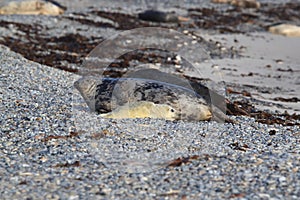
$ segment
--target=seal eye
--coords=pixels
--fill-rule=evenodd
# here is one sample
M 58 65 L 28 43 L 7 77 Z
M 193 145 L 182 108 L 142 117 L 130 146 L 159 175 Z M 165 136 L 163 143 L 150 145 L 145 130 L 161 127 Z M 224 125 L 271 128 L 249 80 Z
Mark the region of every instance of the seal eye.
M 175 110 L 174 109 L 170 109 L 171 112 L 175 112 Z

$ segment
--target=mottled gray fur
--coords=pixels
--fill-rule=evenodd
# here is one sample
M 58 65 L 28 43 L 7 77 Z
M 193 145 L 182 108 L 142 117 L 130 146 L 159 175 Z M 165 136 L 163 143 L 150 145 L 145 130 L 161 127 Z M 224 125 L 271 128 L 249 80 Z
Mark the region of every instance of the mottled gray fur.
M 149 101 L 158 104 L 167 104 L 178 110 L 180 114 L 179 119 L 188 120 L 203 120 L 203 112 L 211 109 L 219 115 L 218 121 L 222 121 L 225 116 L 222 112 L 218 112 L 216 107 L 211 108 L 211 105 L 208 105 L 206 100 L 201 95 L 196 93 L 192 90 L 184 87 L 168 83 L 153 80 L 137 78 L 102 78 L 102 79 L 95 77 L 85 77 L 75 82 L 74 86 L 78 89 L 91 110 L 101 114 L 104 113 L 110 112 L 116 108 L 130 102 Z

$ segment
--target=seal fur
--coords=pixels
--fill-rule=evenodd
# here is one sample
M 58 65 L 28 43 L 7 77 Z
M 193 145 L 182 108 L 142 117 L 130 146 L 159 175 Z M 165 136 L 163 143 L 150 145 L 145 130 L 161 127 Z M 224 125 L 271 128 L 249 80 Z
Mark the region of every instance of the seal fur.
M 102 117 L 109 118 L 119 119 L 128 118 L 158 118 L 162 119 L 173 120 L 177 119 L 178 112 L 175 109 L 168 105 L 164 104 L 154 104 L 153 102 L 145 101 L 139 101 L 141 102 L 127 103 L 122 106 L 117 107 L 116 109 L 111 112 L 103 114 L 101 114 Z
M 175 119 L 192 120 L 209 120 L 212 116 L 210 107 L 202 96 L 187 88 L 172 84 L 153 80 L 137 78 L 104 78 L 100 79 L 96 77 L 83 77 L 74 83 L 75 88 L 77 88 L 85 100 L 91 111 L 99 112 L 100 114 L 110 112 L 118 107 L 130 102 L 148 101 L 157 104 L 166 104 L 177 110 L 179 114 Z

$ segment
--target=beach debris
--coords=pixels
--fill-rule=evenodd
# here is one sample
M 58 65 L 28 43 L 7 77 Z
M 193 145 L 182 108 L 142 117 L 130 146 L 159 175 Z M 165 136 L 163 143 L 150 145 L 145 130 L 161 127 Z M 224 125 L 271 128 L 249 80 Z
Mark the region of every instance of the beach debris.
M 248 8 L 257 8 L 257 10 L 261 6 L 259 2 L 255 0 L 213 0 L 210 2 L 215 3 L 225 3 L 230 4 L 237 7 Z
M 211 0 L 212 3 L 229 3 L 232 1 L 230 0 Z
M 198 155 L 191 155 L 193 156 L 181 157 L 180 157 L 169 162 L 168 163 L 167 167 L 178 167 L 182 165 L 190 163 L 194 160 L 199 160 L 200 158 L 200 156 Z M 208 157 L 210 156 L 206 155 L 205 156 L 204 158 L 206 159 L 210 159 Z
M 66 8 L 62 6 L 54 1 L 44 0 L 25 0 L 23 1 L 12 1 L 0 7 L 0 14 L 5 15 L 11 15 L 15 14 L 24 15 L 59 15 L 64 13 L 65 9 Z

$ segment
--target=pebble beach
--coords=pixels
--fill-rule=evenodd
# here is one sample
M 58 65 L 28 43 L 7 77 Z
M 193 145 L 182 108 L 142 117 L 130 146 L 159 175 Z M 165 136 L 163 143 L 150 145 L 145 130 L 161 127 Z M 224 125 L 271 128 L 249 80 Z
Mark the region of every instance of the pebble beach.
M 82 76 L 77 72 L 82 70 L 80 59 L 87 56 L 87 49 L 114 34 L 120 34 L 123 30 L 121 23 L 107 14 L 120 13 L 131 17 L 144 10 L 151 7 L 165 11 L 174 10 L 181 15 L 193 16 L 202 8 L 221 10 L 231 9 L 225 5 L 214 4 L 209 1 L 204 1 L 162 5 L 158 3 L 154 5 L 145 1 L 121 7 L 114 2 L 77 1 L 71 5 L 68 1 L 58 0 L 66 9 L 65 13 L 59 16 L 29 15 L 0 15 L 0 155 L 0 199 L 177 199 L 298 199 L 300 195 L 300 132 L 299 107 L 300 85 L 299 81 L 300 59 L 297 52 L 300 42 L 300 37 L 287 37 L 270 33 L 256 23 L 241 25 L 237 31 L 223 33 L 220 27 L 199 29 L 196 19 L 193 27 L 188 24 L 174 27 L 179 32 L 189 32 L 200 41 L 211 57 L 209 65 L 199 64 L 194 68 L 201 68 L 201 74 L 204 79 L 213 79 L 216 68 L 221 75 L 226 88 L 230 88 L 235 91 L 225 97 L 230 101 L 246 101 L 257 109 L 281 117 L 290 123 L 263 123 L 252 116 L 228 115 L 235 123 L 221 123 L 213 121 L 172 121 L 161 119 L 106 119 L 90 111 L 79 93 L 72 84 Z M 262 10 L 274 6 L 273 1 L 260 1 Z M 193 77 L 198 75 L 183 66 L 181 72 Z M 283 21 L 300 25 L 299 17 Z M 74 51 L 55 47 L 71 44 Z M 172 24 L 163 23 L 162 26 L 174 28 Z M 261 25 L 270 21 L 260 18 Z M 300 1 L 290 1 L 299 7 Z M 283 118 L 286 111 L 291 118 Z M 171 67 L 162 70 L 173 72 Z M 94 18 L 96 11 L 102 14 Z M 138 24 L 131 18 L 128 22 Z M 250 15 L 254 10 L 245 10 Z M 246 90 L 251 96 L 242 94 Z M 63 43 L 69 39 L 72 43 Z

